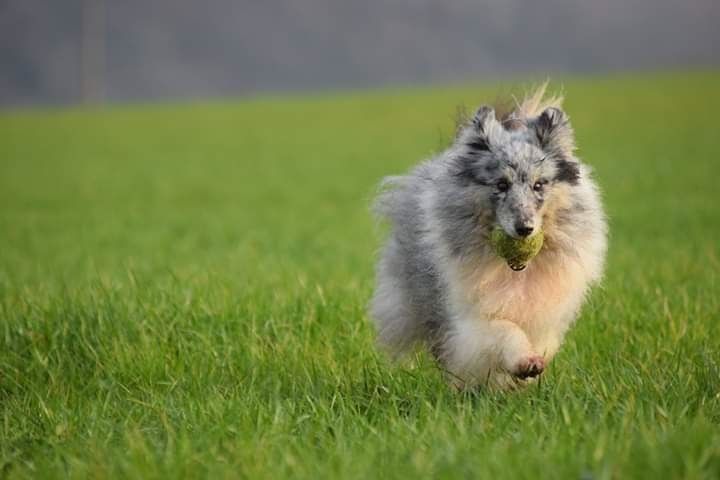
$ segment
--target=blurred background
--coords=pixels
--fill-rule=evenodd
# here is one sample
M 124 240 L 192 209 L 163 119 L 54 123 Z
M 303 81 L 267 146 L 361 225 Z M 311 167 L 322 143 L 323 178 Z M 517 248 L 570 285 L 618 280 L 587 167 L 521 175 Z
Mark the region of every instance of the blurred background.
M 716 0 L 617 0 L 587 1 L 565 0 L 367 0 L 363 1 L 291 0 L 0 0 L 0 106 L 136 101 L 252 95 L 270 92 L 305 91 L 462 82 L 532 74 L 589 73 L 628 70 L 661 70 L 706 68 L 720 64 L 720 2 Z

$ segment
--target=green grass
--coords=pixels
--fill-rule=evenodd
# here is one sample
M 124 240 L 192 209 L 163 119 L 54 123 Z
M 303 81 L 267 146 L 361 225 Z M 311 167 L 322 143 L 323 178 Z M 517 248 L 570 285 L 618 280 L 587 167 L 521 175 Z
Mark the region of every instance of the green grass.
M 394 367 L 373 349 L 373 331 L 364 310 L 372 289 L 374 256 L 382 234 L 368 214 L 368 205 L 379 177 L 400 172 L 443 146 L 451 136 L 456 105 L 475 105 L 502 90 L 491 86 L 399 91 L 223 103 L 4 113 L 0 118 L 0 477 L 229 478 L 718 478 L 720 471 L 720 160 L 717 113 L 720 109 L 720 73 L 691 73 L 568 80 L 565 89 L 583 158 L 595 168 L 610 215 L 611 237 L 607 275 L 539 385 L 514 393 L 453 393 L 426 355 L 419 355 L 413 366 Z

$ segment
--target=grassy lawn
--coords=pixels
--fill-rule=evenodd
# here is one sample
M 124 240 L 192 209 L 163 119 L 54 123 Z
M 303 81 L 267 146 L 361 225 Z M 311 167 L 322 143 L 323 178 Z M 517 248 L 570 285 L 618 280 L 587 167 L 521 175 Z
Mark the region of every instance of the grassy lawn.
M 0 477 L 229 478 L 718 478 L 720 474 L 720 218 L 720 73 L 692 73 L 572 79 L 565 82 L 566 108 L 574 120 L 582 157 L 596 169 L 612 225 L 608 269 L 603 287 L 595 290 L 565 345 L 538 385 L 513 394 L 451 392 L 428 357 L 420 353 L 410 366 L 392 366 L 373 348 L 373 333 L 365 310 L 373 285 L 373 263 L 382 233 L 367 211 L 376 183 L 383 175 L 398 173 L 443 147 L 450 139 L 457 104 L 472 106 L 507 89 L 489 86 L 263 99 L 239 102 L 3 113 L 0 117 Z

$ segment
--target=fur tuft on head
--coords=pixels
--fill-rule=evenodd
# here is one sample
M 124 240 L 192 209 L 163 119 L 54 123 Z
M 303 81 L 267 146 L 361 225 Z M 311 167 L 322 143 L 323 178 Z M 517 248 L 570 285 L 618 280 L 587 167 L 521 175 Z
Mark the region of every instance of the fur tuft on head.
M 550 108 L 561 109 L 564 100 L 563 96 L 559 94 L 548 96 L 546 94 L 549 82 L 547 80 L 524 95 L 522 101 L 518 101 L 513 97 L 514 107 L 501 118 L 501 122 L 511 119 L 527 120 L 538 116 L 544 111 Z

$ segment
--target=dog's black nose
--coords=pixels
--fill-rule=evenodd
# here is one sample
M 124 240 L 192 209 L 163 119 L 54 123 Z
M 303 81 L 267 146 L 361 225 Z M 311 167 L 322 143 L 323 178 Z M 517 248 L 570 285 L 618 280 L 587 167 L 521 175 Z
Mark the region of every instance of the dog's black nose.
M 524 224 L 519 223 L 515 225 L 515 229 L 518 235 L 522 237 L 527 237 L 532 233 L 534 229 L 531 225 Z

